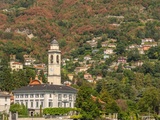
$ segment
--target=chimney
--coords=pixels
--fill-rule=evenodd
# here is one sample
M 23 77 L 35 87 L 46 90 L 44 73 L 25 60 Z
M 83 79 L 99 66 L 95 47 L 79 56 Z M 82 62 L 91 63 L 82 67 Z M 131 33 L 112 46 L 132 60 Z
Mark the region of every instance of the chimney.
M 33 83 L 32 82 L 32 76 L 30 79 L 30 83 L 29 84 Z

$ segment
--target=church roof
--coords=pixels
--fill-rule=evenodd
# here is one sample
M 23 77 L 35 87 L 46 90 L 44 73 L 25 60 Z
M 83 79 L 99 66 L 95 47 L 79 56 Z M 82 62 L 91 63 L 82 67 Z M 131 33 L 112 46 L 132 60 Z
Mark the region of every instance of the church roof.
M 50 43 L 53 44 L 58 44 L 57 40 L 53 39 L 54 40 Z
M 39 81 L 38 76 L 37 74 L 34 80 L 31 79 L 33 78 L 30 78 L 30 82 L 29 85 L 36 85 L 43 84 L 42 79 L 42 77 Z
M 50 92 L 57 92 L 72 93 L 76 93 L 77 91 L 77 90 L 69 86 L 62 85 L 58 85 L 46 84 L 40 84 L 38 85 L 32 85 L 24 86 L 20 88 L 13 91 L 13 93 L 18 93 L 16 92 L 20 93 L 20 92 L 24 93 L 25 91 L 25 93 L 32 92 L 42 91 L 45 92 L 49 91 Z

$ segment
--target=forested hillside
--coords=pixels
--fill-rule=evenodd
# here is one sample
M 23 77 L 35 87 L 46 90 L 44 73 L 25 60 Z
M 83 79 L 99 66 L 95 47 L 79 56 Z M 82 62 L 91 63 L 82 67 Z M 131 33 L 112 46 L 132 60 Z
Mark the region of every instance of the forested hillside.
M 54 36 L 59 42 L 61 46 L 63 53 L 79 46 L 82 46 L 86 41 L 91 39 L 96 36 L 99 36 L 118 39 L 118 41 L 125 42 L 125 44 L 138 43 L 141 38 L 148 37 L 154 38 L 157 42 L 160 36 L 159 28 L 160 10 L 159 6 L 160 2 L 157 0 L 153 0 L 149 1 L 145 0 L 136 0 L 132 1 L 128 0 L 122 0 L 120 1 L 116 0 L 112 1 L 106 0 L 44 0 L 46 1 L 40 0 L 2 0 L 0 6 L 1 11 L 0 14 L 0 36 L 1 48 L 0 52 L 2 56 L 5 54 L 12 54 L 10 53 L 18 54 L 18 50 L 24 53 L 30 53 L 39 57 L 42 59 L 45 54 L 48 44 Z M 26 37 L 26 33 L 28 35 L 33 34 L 33 37 Z

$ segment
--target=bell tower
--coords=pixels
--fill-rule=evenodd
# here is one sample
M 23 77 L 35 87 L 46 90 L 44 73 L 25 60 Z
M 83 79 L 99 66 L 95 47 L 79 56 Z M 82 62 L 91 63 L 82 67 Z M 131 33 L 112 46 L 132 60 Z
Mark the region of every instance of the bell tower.
M 60 85 L 61 85 L 61 51 L 59 49 L 59 45 L 58 43 L 55 39 L 51 42 L 50 47 L 48 51 L 48 80 L 49 84 Z

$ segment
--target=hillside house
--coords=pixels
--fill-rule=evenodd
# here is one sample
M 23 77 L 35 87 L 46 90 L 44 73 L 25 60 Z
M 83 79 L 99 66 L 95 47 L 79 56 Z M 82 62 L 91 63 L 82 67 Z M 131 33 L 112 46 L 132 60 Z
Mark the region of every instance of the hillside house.
M 110 65 L 108 70 L 106 71 L 110 71 L 110 72 L 114 70 L 116 69 L 114 68 L 118 66 L 118 63 L 116 62 L 112 62 L 111 65 Z
M 109 55 L 114 54 L 113 49 L 109 48 L 108 48 L 104 51 L 104 55 L 105 54 Z
M 102 75 L 97 75 L 96 78 L 96 80 L 101 80 L 103 78 Z
M 31 33 L 32 32 L 28 29 L 22 28 L 18 29 L 16 29 L 15 32 L 21 34 L 26 35 L 30 35 Z
M 142 47 L 144 51 L 148 51 L 151 47 L 150 45 L 143 45 Z
M 74 77 L 74 74 L 69 74 L 67 75 L 69 79 L 70 80 L 72 81 Z
M 62 66 L 65 66 L 67 61 L 69 61 L 71 60 L 67 58 L 63 58 L 62 61 Z
M 145 53 L 142 46 L 140 45 L 138 48 L 139 54 L 145 54 Z
M 12 71 L 16 70 L 14 71 L 20 71 L 18 70 L 23 69 L 23 64 L 19 62 L 17 62 L 11 61 L 10 63 L 10 67 Z
M 36 60 L 36 59 L 31 57 L 31 55 L 23 55 L 24 59 L 24 65 L 29 66 L 33 65 L 33 64 Z
M 74 71 L 77 73 L 82 72 L 84 72 L 88 70 L 88 68 L 86 67 L 76 67 Z
M 13 70 L 18 71 L 21 69 L 23 69 L 23 64 L 19 62 L 16 62 L 16 55 L 12 55 L 11 53 L 10 58 L 9 66 L 13 72 Z
M 119 57 L 117 61 L 119 65 L 120 64 L 123 63 L 121 64 L 126 64 L 127 62 L 127 57 Z
M 99 52 L 99 49 L 96 49 L 92 50 L 92 53 L 96 53 Z
M 133 44 L 129 46 L 128 45 L 128 49 L 135 49 L 139 47 L 137 44 Z
M 84 57 L 84 60 L 87 61 L 92 59 L 90 55 L 88 55 Z
M 116 43 L 117 41 L 117 39 L 109 39 L 110 43 Z
M 116 48 L 116 44 L 114 43 L 109 43 L 108 46 L 110 48 Z
M 123 65 L 123 69 L 132 70 L 130 69 L 134 67 L 132 65 L 132 67 L 128 65 L 124 66 Z
M 41 70 L 42 71 L 47 71 L 47 68 L 45 64 L 34 64 L 33 67 L 34 68 L 37 70 L 37 74 L 39 74 Z
M 85 80 L 90 79 L 92 78 L 92 75 L 88 73 L 85 73 L 84 75 L 84 79 L 87 79 Z
M 141 66 L 143 65 L 143 61 L 136 61 L 131 64 L 131 65 L 136 67 Z
M 103 47 L 107 47 L 108 45 L 108 41 L 105 41 L 101 43 L 102 48 Z
M 85 80 L 89 81 L 87 82 L 94 83 L 94 79 L 93 78 L 89 78 Z
M 105 59 L 109 58 L 110 56 L 108 54 L 104 54 L 103 57 Z
M 95 82 L 94 81 L 94 79 L 93 79 L 91 74 L 87 73 L 84 74 L 84 79 L 91 83 Z
M 97 47 L 97 41 L 93 39 L 94 40 L 87 41 L 88 44 L 92 47 Z
M 142 45 L 149 42 L 150 43 L 155 42 L 154 39 L 150 38 L 144 38 L 146 39 L 142 39 L 141 45 Z
M 32 34 L 28 34 L 27 37 L 31 39 L 35 36 L 31 33 Z

